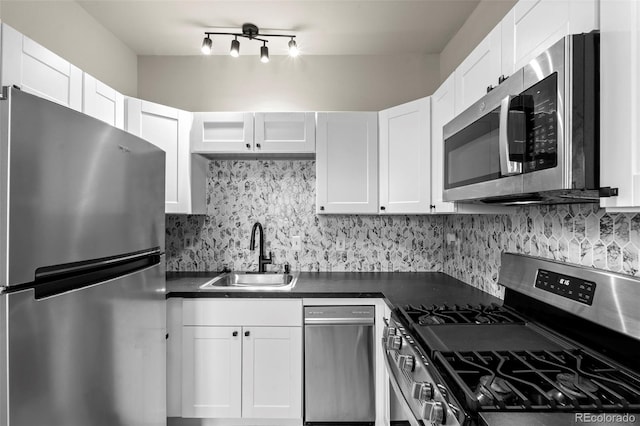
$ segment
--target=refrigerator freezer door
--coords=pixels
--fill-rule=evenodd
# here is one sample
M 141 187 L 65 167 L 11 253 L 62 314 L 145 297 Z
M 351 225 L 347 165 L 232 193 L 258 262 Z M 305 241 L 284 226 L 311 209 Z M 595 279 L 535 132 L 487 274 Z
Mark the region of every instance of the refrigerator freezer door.
M 9 193 L 8 198 L 8 233 L 7 286 L 32 283 L 36 268 L 97 259 L 159 247 L 164 252 L 164 156 L 164 152 L 142 139 L 95 119 L 16 89 L 10 89 L 9 100 L 0 101 L 2 117 L 2 144 L 8 144 Z
M 47 425 L 52 426 L 159 426 L 166 424 L 165 393 L 166 324 L 164 282 L 164 257 L 161 264 L 90 287 L 38 300 L 34 299 L 32 289 L 3 295 L 8 322 L 6 329 L 8 348 L 8 382 L 0 393 L 8 396 L 9 408 L 9 426 Z

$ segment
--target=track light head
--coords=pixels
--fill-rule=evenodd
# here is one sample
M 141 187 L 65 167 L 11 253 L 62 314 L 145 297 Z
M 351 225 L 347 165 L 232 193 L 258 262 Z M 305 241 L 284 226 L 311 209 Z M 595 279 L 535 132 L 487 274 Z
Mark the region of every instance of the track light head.
M 289 50 L 289 55 L 292 57 L 297 57 L 299 54 L 299 49 L 298 49 L 296 41 L 294 39 L 292 37 L 288 44 Z
M 240 43 L 237 39 L 237 36 L 236 39 L 232 40 L 231 44 L 230 55 L 233 57 L 238 57 L 239 55 Z
M 208 34 L 203 40 L 201 48 L 201 52 L 206 55 L 210 55 L 212 52 L 212 41 Z
M 266 45 L 266 43 L 264 43 L 260 50 L 260 59 L 262 63 L 268 63 L 269 61 L 269 57 L 268 48 Z

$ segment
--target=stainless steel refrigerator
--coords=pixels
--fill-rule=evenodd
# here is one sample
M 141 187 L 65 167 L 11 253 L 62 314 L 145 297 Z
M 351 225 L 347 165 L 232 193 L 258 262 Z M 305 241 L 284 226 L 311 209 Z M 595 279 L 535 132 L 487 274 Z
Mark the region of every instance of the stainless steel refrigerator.
M 164 152 L 144 140 L 77 112 L 13 88 L 5 89 L 0 104 L 0 285 L 0 426 L 83 426 L 156 425 L 166 424 L 164 250 Z

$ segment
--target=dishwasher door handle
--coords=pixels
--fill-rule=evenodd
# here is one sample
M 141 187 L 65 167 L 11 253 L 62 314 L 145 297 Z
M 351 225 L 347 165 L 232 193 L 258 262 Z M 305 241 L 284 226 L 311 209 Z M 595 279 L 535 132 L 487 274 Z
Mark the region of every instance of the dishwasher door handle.
M 304 325 L 361 325 L 365 326 L 374 325 L 374 318 L 321 318 L 323 317 L 315 318 L 310 318 L 306 317 L 304 321 Z

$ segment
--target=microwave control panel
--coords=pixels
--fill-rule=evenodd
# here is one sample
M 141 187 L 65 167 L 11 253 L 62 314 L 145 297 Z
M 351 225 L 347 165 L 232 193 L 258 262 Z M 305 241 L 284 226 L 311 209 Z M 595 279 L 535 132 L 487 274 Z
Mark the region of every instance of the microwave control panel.
M 596 283 L 573 277 L 568 276 L 550 271 L 539 269 L 537 275 L 535 283 L 535 287 L 573 300 L 590 306 L 592 305 L 596 287 Z
M 557 113 L 557 72 L 524 91 L 521 95 L 521 104 L 525 114 L 525 127 L 526 149 L 524 163 L 524 173 L 555 167 L 557 163 L 557 147 L 558 143 L 557 130 L 558 120 Z

